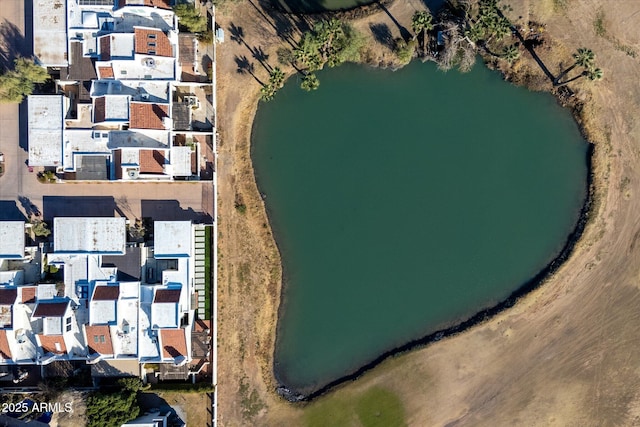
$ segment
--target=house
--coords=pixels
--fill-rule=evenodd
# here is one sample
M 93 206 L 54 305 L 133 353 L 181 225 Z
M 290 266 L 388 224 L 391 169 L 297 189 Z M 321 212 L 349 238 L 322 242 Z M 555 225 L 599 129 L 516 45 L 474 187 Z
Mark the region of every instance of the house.
M 207 166 L 202 159 L 203 143 L 213 150 L 214 117 L 212 84 L 205 78 L 182 82 L 181 44 L 186 38 L 179 35 L 176 17 L 167 0 L 52 0 L 36 0 L 34 7 L 34 22 L 43 22 L 43 27 L 34 28 L 34 46 L 38 63 L 48 68 L 54 77 L 58 88 L 58 95 L 33 95 L 28 97 L 29 133 L 29 165 L 52 168 L 66 180 L 129 180 L 146 181 L 169 180 L 198 180 Z M 191 61 L 196 63 L 197 40 L 192 37 Z M 212 179 L 211 173 L 203 173 L 202 177 Z M 56 35 L 47 40 L 45 35 Z
M 154 226 L 155 244 L 128 250 L 126 242 L 126 219 L 106 218 L 53 218 L 53 252 L 48 254 L 48 263 L 62 270 L 65 284 L 46 284 L 30 285 L 17 280 L 0 284 L 0 365 L 21 364 L 45 365 L 59 360 L 82 361 L 91 364 L 120 360 L 165 364 L 182 369 L 187 376 L 192 357 L 191 340 L 196 313 L 194 281 L 195 275 L 196 232 L 203 227 L 187 221 L 155 221 Z M 17 225 L 0 223 L 1 232 L 19 237 Z M 2 252 L 20 256 L 18 244 L 0 246 Z M 120 274 L 118 265 L 126 268 L 126 274 Z M 131 256 L 128 262 L 119 261 Z

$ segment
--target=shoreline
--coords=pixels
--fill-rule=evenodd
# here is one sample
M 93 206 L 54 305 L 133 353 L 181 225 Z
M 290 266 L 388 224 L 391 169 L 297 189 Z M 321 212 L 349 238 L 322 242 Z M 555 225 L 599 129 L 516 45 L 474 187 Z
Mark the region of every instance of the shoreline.
M 585 196 L 574 226 L 567 236 L 559 252 L 537 273 L 512 292 L 504 299 L 491 306 L 482 309 L 465 319 L 448 327 L 429 333 L 383 352 L 358 368 L 322 385 L 322 386 L 307 392 L 298 391 L 287 386 L 285 382 L 280 380 L 276 367 L 275 348 L 273 357 L 274 363 L 274 377 L 279 385 L 275 392 L 289 402 L 309 402 L 325 395 L 340 386 L 356 380 L 389 359 L 416 350 L 424 348 L 435 342 L 466 332 L 476 326 L 489 320 L 517 304 L 519 300 L 546 284 L 547 280 L 556 273 L 571 256 L 576 246 L 579 242 L 587 225 L 593 217 L 594 199 L 594 182 L 593 159 L 595 147 L 593 143 L 588 140 L 580 123 L 576 121 L 587 146 L 586 164 L 587 168 Z M 281 286 L 276 336 L 277 343 L 282 310 L 287 286 L 283 278 Z M 552 94 L 558 104 L 565 108 L 573 109 L 561 103 L 559 97 Z M 280 267 L 284 277 L 285 266 L 280 258 Z M 376 68 L 369 64 L 358 64 L 370 67 Z M 265 207 L 269 219 L 269 210 Z M 501 73 L 504 79 L 506 74 Z
M 547 312 L 553 301 L 539 302 L 550 294 L 557 295 L 563 290 L 567 293 L 567 271 L 577 269 L 579 261 L 571 259 L 578 257 L 589 264 L 584 267 L 589 270 L 600 263 L 600 253 L 591 261 L 584 252 L 592 252 L 602 245 L 602 236 L 606 231 L 607 222 L 604 215 L 607 198 L 611 196 L 611 165 L 605 152 L 611 149 L 603 139 L 607 133 L 598 122 L 598 116 L 589 116 L 583 107 L 580 112 L 574 109 L 574 118 L 589 145 L 589 167 L 586 199 L 575 228 L 558 256 L 542 271 L 503 302 L 474 316 L 456 326 L 434 333 L 384 354 L 369 364 L 352 374 L 331 383 L 307 396 L 305 403 L 334 391 L 339 386 L 347 386 L 385 361 L 393 355 L 393 359 L 408 357 L 415 360 L 421 357 L 419 353 L 440 354 L 443 346 L 426 345 L 442 340 L 445 335 L 449 338 L 447 348 L 455 347 L 454 341 L 467 341 L 478 335 L 479 330 L 491 329 L 502 322 L 505 315 L 510 318 L 524 316 L 523 312 L 531 312 L 532 307 L 538 307 L 532 312 L 536 312 L 543 307 Z M 262 408 L 246 418 L 241 404 L 221 401 L 222 405 L 228 405 L 226 413 L 230 422 L 259 418 L 264 420 L 284 419 L 285 414 L 299 413 L 300 405 L 290 405 L 275 395 L 274 391 L 278 386 L 273 367 L 275 344 L 275 327 L 278 323 L 282 296 L 282 263 L 268 223 L 261 245 L 269 249 L 269 263 L 270 278 L 278 282 L 276 286 L 269 286 L 270 308 L 259 310 L 258 318 L 266 319 L 267 324 L 258 327 L 259 335 L 267 340 L 259 342 L 260 351 L 253 354 L 251 363 L 258 363 L 259 369 L 255 372 L 261 379 L 260 383 L 251 383 L 252 387 L 261 394 Z M 248 155 L 240 166 L 243 178 L 241 194 L 248 207 L 247 217 L 260 223 L 264 219 L 268 219 L 264 204 L 260 197 L 250 157 L 252 126 L 258 106 L 258 87 L 256 86 L 243 101 L 244 109 L 234 111 L 235 116 L 232 121 L 240 121 L 234 128 L 234 135 L 241 137 L 235 142 L 240 146 L 238 152 Z M 366 61 L 369 66 L 384 62 L 375 56 L 373 61 Z M 238 396 L 237 391 L 228 390 L 225 397 Z M 589 113 L 595 114 L 596 105 L 591 104 Z M 526 70 L 513 73 L 520 76 L 528 74 Z M 222 244 L 227 244 L 228 237 L 224 236 Z M 222 380 L 221 390 L 227 385 Z M 558 280 L 564 280 L 558 289 Z M 505 310 L 515 305 L 517 309 Z M 563 278 L 554 277 L 559 273 Z M 528 72 L 535 74 L 535 69 Z M 466 325 L 462 330 L 459 325 Z

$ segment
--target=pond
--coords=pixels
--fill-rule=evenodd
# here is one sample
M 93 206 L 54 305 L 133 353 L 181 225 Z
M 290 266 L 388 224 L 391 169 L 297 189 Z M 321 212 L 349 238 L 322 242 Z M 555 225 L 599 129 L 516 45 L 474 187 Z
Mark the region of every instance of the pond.
M 273 101 L 260 105 L 254 126 L 252 156 L 259 189 L 264 195 L 270 222 L 282 257 L 285 279 L 276 343 L 276 375 L 288 388 L 307 393 L 359 368 L 386 351 L 462 321 L 503 300 L 537 274 L 557 256 L 575 226 L 587 193 L 587 146 L 569 112 L 557 105 L 551 95 L 531 92 L 504 82 L 499 75 L 478 64 L 469 74 L 439 72 L 433 63 L 415 63 L 395 72 L 348 65 L 318 73 L 320 89 L 309 94 L 301 90 L 296 77 L 289 80 Z

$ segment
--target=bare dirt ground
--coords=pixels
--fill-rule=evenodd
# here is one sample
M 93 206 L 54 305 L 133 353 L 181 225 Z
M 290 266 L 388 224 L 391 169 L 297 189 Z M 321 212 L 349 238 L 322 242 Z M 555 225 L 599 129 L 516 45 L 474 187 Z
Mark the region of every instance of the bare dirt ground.
M 544 285 L 518 302 L 513 308 L 464 333 L 388 361 L 356 381 L 333 392 L 338 394 L 382 383 L 401 397 L 409 425 L 563 425 L 640 425 L 640 356 L 637 332 L 640 328 L 640 216 L 639 178 L 640 160 L 640 121 L 638 117 L 640 98 L 640 3 L 634 0 L 599 1 L 595 0 L 511 0 L 510 19 L 520 24 L 531 20 L 545 25 L 546 44 L 537 52 L 554 75 L 571 64 L 571 51 L 584 46 L 595 50 L 597 65 L 604 70 L 605 79 L 594 84 L 583 79 L 570 86 L 585 103 L 584 126 L 595 146 L 594 163 L 595 204 L 587 228 L 569 260 Z M 267 81 L 267 71 L 252 54 L 260 46 L 262 61 L 276 66 L 276 47 L 287 44 L 276 35 L 277 20 L 250 1 L 218 9 L 218 22 L 233 39 L 218 47 L 218 79 L 221 140 L 219 150 L 220 249 L 219 278 L 220 302 L 218 414 L 221 425 L 300 425 L 304 407 L 287 404 L 275 395 L 272 362 L 281 278 L 279 256 L 269 228 L 265 210 L 254 181 L 250 158 L 251 123 L 257 106 L 259 80 Z M 412 11 L 423 7 L 421 1 L 395 1 L 388 9 L 397 21 L 409 29 Z M 353 24 L 371 38 L 370 24 L 386 23 L 394 38 L 399 35 L 398 28 L 385 12 L 380 11 Z M 387 64 L 392 58 L 389 48 L 373 41 L 367 56 L 369 62 Z M 542 75 L 527 52 L 514 67 L 522 74 Z M 255 74 L 237 72 L 239 63 Z M 245 214 L 235 206 L 245 204 Z

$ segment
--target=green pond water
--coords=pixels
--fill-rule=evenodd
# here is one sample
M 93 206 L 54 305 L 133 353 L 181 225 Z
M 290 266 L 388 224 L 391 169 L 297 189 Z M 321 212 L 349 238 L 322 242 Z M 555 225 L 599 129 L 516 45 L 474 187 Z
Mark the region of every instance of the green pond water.
M 285 277 L 284 299 L 280 314 L 276 350 L 276 375 L 285 385 L 306 393 L 357 369 L 388 350 L 461 321 L 502 300 L 544 268 L 558 254 L 577 221 L 586 194 L 587 146 L 569 112 L 559 107 L 550 95 L 530 92 L 503 82 L 498 74 L 478 65 L 468 74 L 438 72 L 433 64 L 414 63 L 396 72 L 350 65 L 318 73 L 321 89 L 310 94 L 300 90 L 294 76 L 271 102 L 259 106 L 253 132 L 253 160 L 260 191 L 265 194 L 268 213 L 282 257 Z

